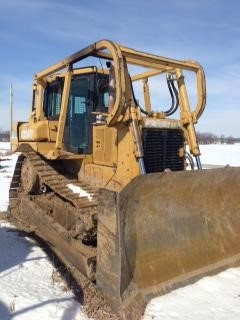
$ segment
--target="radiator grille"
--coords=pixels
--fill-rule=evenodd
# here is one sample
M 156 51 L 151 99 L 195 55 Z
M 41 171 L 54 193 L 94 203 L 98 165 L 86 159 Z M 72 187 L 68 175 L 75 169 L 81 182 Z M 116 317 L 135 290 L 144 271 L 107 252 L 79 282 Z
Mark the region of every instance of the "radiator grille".
M 179 149 L 183 148 L 184 142 L 183 134 L 182 130 L 178 129 L 169 129 L 149 128 L 145 128 L 142 132 L 142 138 L 144 153 L 144 158 L 145 168 L 147 173 L 157 172 L 161 172 L 167 169 L 174 171 L 179 171 L 184 169 L 184 158 L 179 156 Z

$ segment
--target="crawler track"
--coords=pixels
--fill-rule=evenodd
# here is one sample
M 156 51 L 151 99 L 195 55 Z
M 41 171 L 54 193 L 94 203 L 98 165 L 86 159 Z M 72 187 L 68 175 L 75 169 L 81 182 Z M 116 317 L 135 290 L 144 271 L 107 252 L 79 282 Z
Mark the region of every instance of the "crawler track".
M 103 297 L 97 290 L 94 284 L 96 267 L 97 244 L 96 239 L 97 217 L 97 198 L 98 190 L 71 177 L 68 177 L 61 173 L 61 167 L 57 167 L 56 163 L 52 164 L 42 158 L 32 150 L 28 150 L 19 156 L 16 165 L 9 191 L 9 203 L 10 219 L 16 224 L 19 229 L 29 232 L 32 232 L 44 240 L 60 259 L 78 282 L 84 294 L 84 308 L 89 316 L 99 319 L 119 319 L 106 304 Z M 38 187 L 33 191 L 27 193 L 24 184 L 28 184 L 29 180 L 28 168 L 25 164 L 28 160 L 38 177 Z M 72 186 L 77 187 L 84 191 L 83 195 L 73 192 Z

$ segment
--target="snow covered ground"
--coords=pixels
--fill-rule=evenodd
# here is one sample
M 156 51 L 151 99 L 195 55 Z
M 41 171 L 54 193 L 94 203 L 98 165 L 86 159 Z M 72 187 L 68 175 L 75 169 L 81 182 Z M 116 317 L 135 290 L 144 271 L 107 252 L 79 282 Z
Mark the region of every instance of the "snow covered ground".
M 238 144 L 226 144 L 202 145 L 200 146 L 201 156 L 201 160 L 202 164 L 215 165 L 223 165 L 240 166 L 240 143 L 236 143 Z
M 61 281 L 56 281 L 56 271 L 45 254 L 34 241 L 27 237 L 19 236 L 14 227 L 4 221 L 0 221 L 0 320 L 46 320 L 50 319 L 73 320 L 79 320 L 88 319 L 81 309 L 81 305 L 75 300 L 72 292 L 67 289 Z M 208 319 L 223 320 L 240 320 L 240 268 L 233 268 L 213 276 L 204 278 L 194 284 L 176 290 L 166 295 L 153 299 L 148 305 L 142 320 L 164 320 L 189 319 L 204 320 Z M 232 145 L 211 145 L 201 146 L 202 164 L 231 165 L 235 166 L 240 165 L 240 144 Z M 8 204 L 8 190 L 17 155 L 8 155 L 9 143 L 0 143 L 0 154 L 4 154 L 0 163 L 0 211 L 6 211 Z
M 81 320 L 88 319 L 86 315 L 82 312 L 80 304 L 75 300 L 74 295 L 66 286 L 60 279 L 55 269 L 44 252 L 34 241 L 27 237 L 19 236 L 14 227 L 7 223 L 0 220 L 0 320 L 48 320 L 52 319 L 71 320 Z M 9 148 L 9 143 L 0 143 L 0 154 L 5 154 L 0 162 L 0 211 L 6 211 L 8 204 L 8 191 L 16 160 L 18 155 L 7 155 Z

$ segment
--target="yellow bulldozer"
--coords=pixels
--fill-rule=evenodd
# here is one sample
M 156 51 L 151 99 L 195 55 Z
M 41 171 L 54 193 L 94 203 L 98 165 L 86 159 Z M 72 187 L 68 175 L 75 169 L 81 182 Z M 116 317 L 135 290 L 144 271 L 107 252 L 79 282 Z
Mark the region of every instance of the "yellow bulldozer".
M 102 40 L 87 47 L 36 74 L 33 81 L 31 113 L 28 122 L 17 122 L 14 127 L 11 143 L 13 152 L 20 152 L 9 192 L 9 209 L 11 216 L 29 226 L 55 249 L 85 277 L 94 283 L 109 304 L 122 319 L 139 319 L 146 304 L 151 298 L 210 274 L 239 263 L 240 259 L 240 192 L 240 169 L 231 167 L 202 171 L 199 146 L 196 138 L 195 125 L 205 108 L 206 96 L 205 76 L 201 65 L 191 60 L 181 61 L 134 50 L 107 40 Z M 169 107 L 161 111 L 162 99 L 154 99 L 152 92 L 162 93 L 162 85 L 169 90 Z M 187 76 L 191 78 L 190 87 L 196 86 L 190 98 L 187 88 Z

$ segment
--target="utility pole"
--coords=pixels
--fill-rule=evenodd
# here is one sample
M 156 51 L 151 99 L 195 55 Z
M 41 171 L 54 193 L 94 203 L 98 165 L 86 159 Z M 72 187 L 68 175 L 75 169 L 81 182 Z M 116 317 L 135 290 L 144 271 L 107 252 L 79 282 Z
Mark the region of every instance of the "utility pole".
M 12 136 L 13 122 L 13 91 L 12 84 L 10 84 L 10 141 Z

